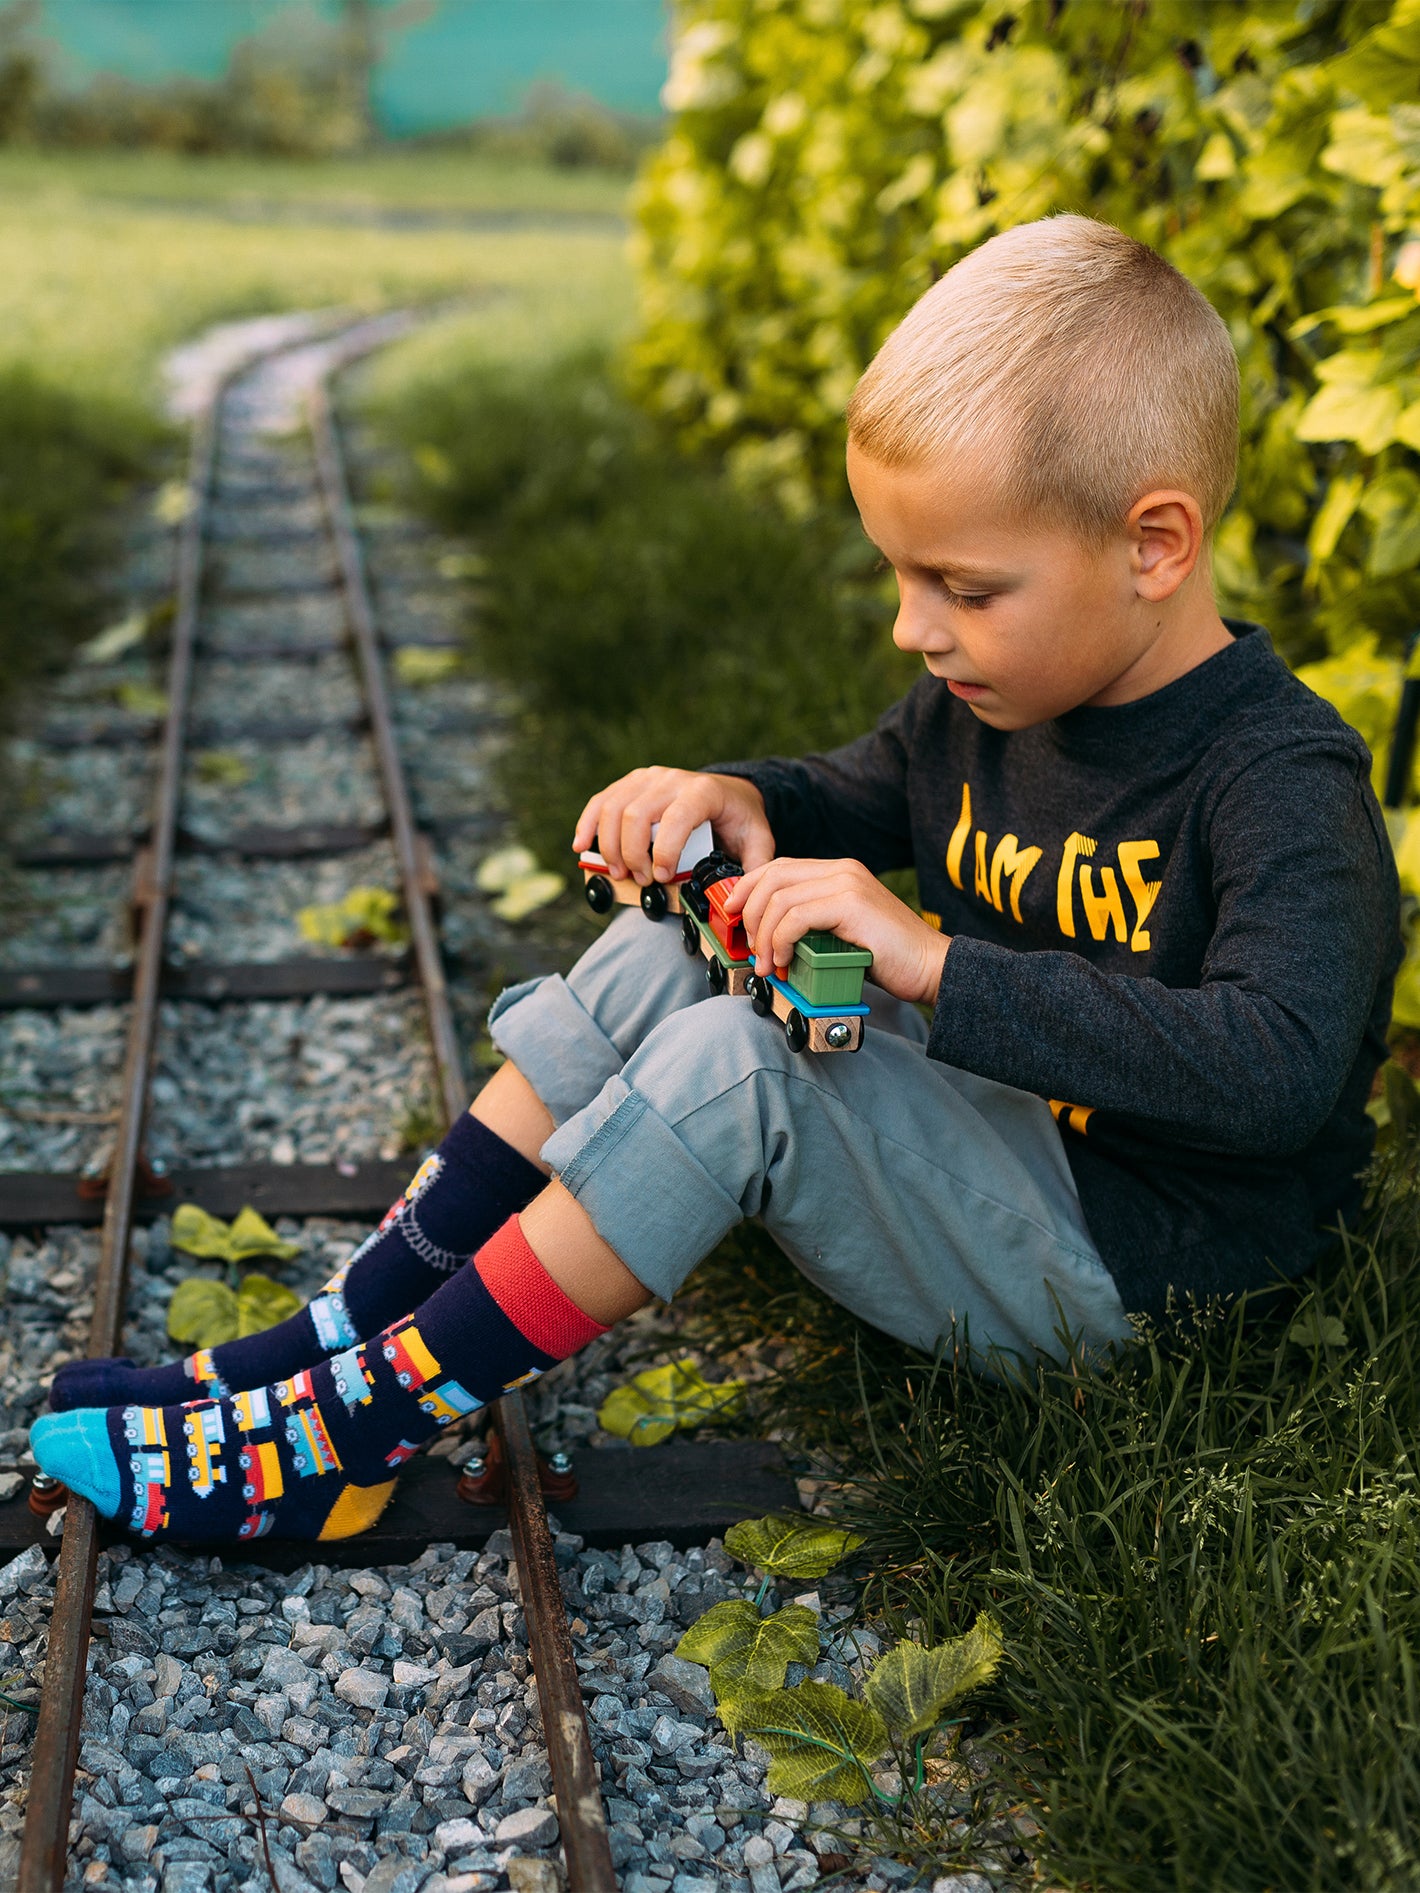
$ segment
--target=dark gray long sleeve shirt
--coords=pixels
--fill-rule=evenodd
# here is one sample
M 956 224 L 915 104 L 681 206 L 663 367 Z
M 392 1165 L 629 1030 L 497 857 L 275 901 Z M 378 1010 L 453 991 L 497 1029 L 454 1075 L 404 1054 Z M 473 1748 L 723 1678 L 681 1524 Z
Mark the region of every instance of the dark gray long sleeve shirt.
M 1316 1257 L 1319 1231 L 1355 1214 L 1373 1132 L 1364 1107 L 1380 1060 L 1400 946 L 1397 878 L 1362 739 L 1285 668 L 1261 628 L 1230 623 L 1236 642 L 1153 696 L 1119 707 L 1078 709 L 1038 727 L 1003 734 L 982 723 L 936 679 L 926 676 L 865 737 L 825 755 L 714 766 L 750 778 L 762 792 L 780 855 L 857 858 L 876 872 L 915 865 L 924 911 L 951 936 L 928 1046 L 930 1057 L 1044 1096 L 1055 1112 L 1092 1235 L 1130 1310 L 1161 1313 L 1170 1293 L 1227 1294 L 1304 1270 Z

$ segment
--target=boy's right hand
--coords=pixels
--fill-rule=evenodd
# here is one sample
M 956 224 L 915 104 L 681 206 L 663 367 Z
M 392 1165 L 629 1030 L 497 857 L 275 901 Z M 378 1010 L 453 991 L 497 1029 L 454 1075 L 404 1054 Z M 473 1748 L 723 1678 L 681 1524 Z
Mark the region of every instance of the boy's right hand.
M 579 817 L 572 843 L 579 852 L 597 846 L 614 878 L 631 878 L 641 885 L 672 879 L 682 850 L 699 823 L 708 820 L 721 847 L 740 861 L 747 871 L 773 860 L 776 848 L 760 792 L 744 778 L 658 766 L 634 770 L 593 796 Z M 652 854 L 651 826 L 660 823 Z

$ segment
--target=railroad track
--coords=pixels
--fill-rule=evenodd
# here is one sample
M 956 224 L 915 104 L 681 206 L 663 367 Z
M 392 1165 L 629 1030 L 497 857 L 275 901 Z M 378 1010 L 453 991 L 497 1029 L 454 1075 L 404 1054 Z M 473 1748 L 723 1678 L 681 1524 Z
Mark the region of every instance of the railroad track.
M 469 1094 L 439 929 L 434 849 L 416 822 L 386 676 L 386 656 L 328 385 L 330 374 L 400 331 L 389 319 L 270 353 L 224 380 L 194 420 L 178 549 L 165 716 L 112 718 L 86 731 L 93 745 L 161 740 L 151 817 L 137 844 L 125 833 L 59 834 L 31 842 L 19 858 L 33 870 L 127 861 L 136 940 L 131 968 L 52 965 L 0 968 L 0 1007 L 39 1009 L 124 1003 L 128 1028 L 110 1158 L 102 1185 L 67 1172 L 0 1172 L 0 1230 L 101 1224 L 88 1354 L 122 1352 L 134 1227 L 185 1198 L 227 1218 L 248 1202 L 268 1216 L 368 1218 L 381 1212 L 405 1182 L 406 1162 L 246 1163 L 181 1168 L 156 1177 L 143 1156 L 164 999 L 178 998 L 224 1008 L 320 994 L 422 1002 L 434 1088 L 445 1122 L 465 1109 Z M 378 822 L 233 829 L 214 840 L 183 825 L 194 680 L 211 652 L 204 625 L 215 600 L 252 606 L 246 644 L 223 643 L 223 659 L 259 666 L 344 650 L 358 683 L 359 710 L 336 727 L 373 750 L 383 808 Z M 183 856 L 203 847 L 256 859 L 317 861 L 381 838 L 392 847 L 410 945 L 406 956 L 179 962 L 168 950 Z M 521 1394 L 501 1400 L 496 1415 L 514 1554 L 571 1893 L 599 1893 L 616 1886 L 597 1762 L 589 1735 L 543 1486 L 550 1473 L 539 1461 Z M 564 1470 L 552 1473 L 559 1513 L 585 1543 L 614 1546 L 645 1538 L 699 1544 L 733 1518 L 793 1500 L 771 1450 L 690 1447 L 655 1464 L 622 1452 L 583 1455 L 579 1495 Z M 64 1884 L 99 1550 L 120 1537 L 85 1501 L 67 1499 L 19 1862 L 18 1893 L 54 1893 Z M 407 1468 L 399 1496 L 373 1532 L 320 1550 L 336 1563 L 405 1562 L 433 1541 L 473 1550 L 487 1543 L 502 1515 L 467 1500 L 478 1480 L 457 1481 L 449 1461 L 426 1457 Z M 267 444 L 251 422 L 267 382 L 305 366 L 307 438 L 297 446 Z M 67 1495 L 39 1490 L 0 1505 L 0 1559 L 49 1543 L 44 1510 Z M 262 628 L 281 598 L 338 606 L 339 633 L 297 649 Z M 332 728 L 295 710 L 286 716 L 224 720 L 224 737 L 280 746 Z M 233 546 L 273 554 L 282 582 L 249 592 L 225 574 Z M 249 1553 L 262 1567 L 291 1569 L 311 1548 L 265 1541 Z

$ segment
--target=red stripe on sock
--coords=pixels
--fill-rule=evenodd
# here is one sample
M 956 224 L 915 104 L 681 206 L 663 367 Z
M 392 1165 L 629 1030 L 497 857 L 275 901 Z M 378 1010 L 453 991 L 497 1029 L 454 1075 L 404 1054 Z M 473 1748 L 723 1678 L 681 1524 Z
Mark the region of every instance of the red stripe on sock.
M 608 1330 L 579 1309 L 548 1273 L 526 1239 L 515 1214 L 477 1252 L 473 1263 L 485 1286 L 506 1315 L 535 1347 L 558 1360 L 568 1357 Z

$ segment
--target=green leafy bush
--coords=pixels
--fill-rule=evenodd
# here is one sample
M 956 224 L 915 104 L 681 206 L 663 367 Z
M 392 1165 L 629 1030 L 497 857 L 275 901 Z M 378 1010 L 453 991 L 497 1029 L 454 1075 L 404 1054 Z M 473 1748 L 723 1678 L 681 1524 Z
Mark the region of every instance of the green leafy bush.
M 1244 370 L 1244 450 L 1238 500 L 1218 544 L 1219 577 L 1233 601 L 1262 612 L 1296 654 L 1319 655 L 1369 631 L 1393 642 L 1409 634 L 1420 610 L 1420 311 L 1420 250 L 1413 240 L 1420 213 L 1420 14 L 1413 0 L 1263 0 L 1244 9 L 1151 0 L 1124 8 L 1018 0 L 681 0 L 668 98 L 678 112 L 671 137 L 644 170 L 637 206 L 646 323 L 633 362 L 641 395 L 691 443 L 726 453 L 745 477 L 775 486 L 797 506 L 842 494 L 842 412 L 855 378 L 891 327 L 938 274 L 993 232 L 1061 208 L 1078 209 L 1119 224 L 1164 251 L 1228 319 Z

